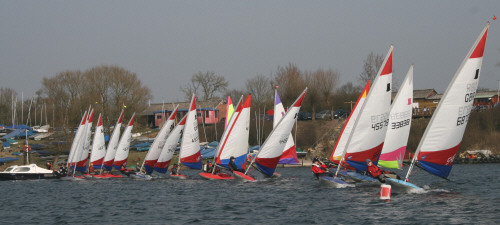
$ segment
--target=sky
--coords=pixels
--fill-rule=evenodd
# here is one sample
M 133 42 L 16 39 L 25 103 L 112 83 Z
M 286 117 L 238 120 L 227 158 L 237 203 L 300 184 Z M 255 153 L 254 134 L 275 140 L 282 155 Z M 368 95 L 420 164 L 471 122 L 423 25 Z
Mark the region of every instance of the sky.
M 229 83 L 229 88 L 243 89 L 247 79 L 260 75 L 270 76 L 278 67 L 293 63 L 302 70 L 333 69 L 339 72 L 341 84 L 351 81 L 355 83 L 362 70 L 363 61 L 370 52 L 385 55 L 391 44 L 394 45 L 393 74 L 396 83 L 401 83 L 411 64 L 414 64 L 414 89 L 435 88 L 439 93 L 444 91 L 487 21 L 491 21 L 481 74 L 480 87 L 498 90 L 500 77 L 500 19 L 492 21 L 494 15 L 500 16 L 500 0 L 482 1 L 449 0 L 437 1 L 365 1 L 361 0 L 339 1 L 260 1 L 193 1 L 189 0 L 167 1 L 0 1 L 0 87 L 11 88 L 29 97 L 40 89 L 42 77 L 51 77 L 65 70 L 84 70 L 101 65 L 117 65 L 137 74 L 142 83 L 151 89 L 154 102 L 182 101 L 186 98 L 179 88 L 189 82 L 192 75 L 198 72 L 212 71 L 225 77 Z

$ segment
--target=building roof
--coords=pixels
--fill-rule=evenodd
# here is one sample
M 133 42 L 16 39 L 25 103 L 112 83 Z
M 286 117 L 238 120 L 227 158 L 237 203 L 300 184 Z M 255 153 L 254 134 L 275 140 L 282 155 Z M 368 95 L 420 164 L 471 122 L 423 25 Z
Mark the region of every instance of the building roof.
M 413 98 L 416 99 L 426 99 L 438 93 L 433 89 L 423 89 L 421 90 L 414 90 L 413 93 Z
M 482 92 L 477 92 L 475 96 L 475 98 L 491 98 L 497 95 L 499 93 L 496 91 L 480 91 Z
M 179 106 L 179 111 L 187 110 L 189 107 L 190 102 L 174 102 L 170 103 L 151 103 L 144 111 L 137 115 L 154 115 L 155 112 L 160 112 L 163 110 L 162 109 L 166 111 L 172 111 L 178 104 Z M 224 104 L 224 101 L 220 99 L 213 99 L 215 100 L 201 101 L 197 101 L 196 103 L 197 109 L 203 109 L 216 108 L 220 104 Z
M 442 98 L 443 94 L 437 94 L 433 95 L 425 99 L 432 100 L 440 100 Z

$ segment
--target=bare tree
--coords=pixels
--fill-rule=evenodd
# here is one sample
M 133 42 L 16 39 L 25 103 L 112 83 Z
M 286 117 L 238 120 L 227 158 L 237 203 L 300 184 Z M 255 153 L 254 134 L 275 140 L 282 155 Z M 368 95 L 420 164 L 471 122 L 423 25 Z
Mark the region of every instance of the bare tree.
M 252 106 L 254 106 L 254 108 L 263 108 L 266 104 L 271 102 L 273 97 L 273 91 L 271 85 L 270 79 L 269 78 L 262 75 L 257 75 L 256 77 L 249 79 L 246 81 L 246 85 L 247 93 L 252 93 Z
M 360 94 L 362 90 L 362 86 L 356 86 L 351 82 L 347 82 L 347 83 L 341 86 L 336 92 L 334 98 L 334 107 L 348 109 L 352 106 L 353 106 Z
M 273 86 L 279 86 L 278 92 L 282 101 L 284 102 L 284 105 L 291 104 L 304 89 L 306 86 L 306 84 L 303 73 L 300 70 L 295 64 L 290 63 L 285 67 L 279 66 L 276 72 L 274 73 L 272 82 Z
M 369 80 L 373 81 L 373 79 L 376 75 L 384 60 L 383 55 L 379 54 L 374 54 L 376 53 L 371 52 L 364 61 L 363 66 L 363 70 L 361 74 L 359 75 L 358 79 L 362 86 L 363 85 Z
M 203 100 L 209 100 L 214 98 L 217 93 L 221 93 L 227 89 L 228 83 L 223 76 L 217 75 L 213 71 L 201 72 L 201 71 L 193 75 L 191 79 L 191 83 L 189 83 L 185 86 L 180 89 L 185 93 L 186 99 L 190 99 L 193 93 L 196 94 L 200 87 L 203 94 Z
M 105 123 L 109 124 L 106 120 L 107 117 L 114 121 L 118 115 L 122 107 L 127 106 L 126 114 L 130 114 L 143 111 L 147 105 L 147 101 L 152 98 L 149 88 L 145 87 L 137 77 L 137 75 L 117 66 L 112 66 L 100 65 L 92 68 L 82 73 L 80 70 L 72 71 L 64 71 L 51 78 L 43 78 L 42 85 L 40 92 L 43 99 L 49 106 L 54 106 L 53 110 L 58 113 L 56 124 L 60 126 L 64 124 L 71 126 L 78 123 L 84 111 L 88 109 L 89 105 L 92 105 L 95 113 L 102 113 L 105 119 Z
M 237 101 L 241 98 L 239 97 L 244 96 L 249 93 L 244 91 L 243 91 L 239 89 L 230 89 L 232 90 L 227 90 L 224 95 L 226 96 L 230 96 L 234 105 L 234 107 L 236 107 Z

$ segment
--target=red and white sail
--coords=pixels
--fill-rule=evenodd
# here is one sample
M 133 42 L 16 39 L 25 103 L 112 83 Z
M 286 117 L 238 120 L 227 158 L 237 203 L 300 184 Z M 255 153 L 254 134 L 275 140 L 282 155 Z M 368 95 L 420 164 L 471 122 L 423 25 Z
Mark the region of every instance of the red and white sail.
M 384 143 L 378 164 L 380 166 L 388 168 L 393 168 L 402 169 L 403 158 L 405 153 L 411 126 L 413 95 L 413 64 L 409 70 L 398 92 L 393 101 L 390 113 L 388 126 Z
M 479 35 L 474 44 L 458 69 L 448 87 L 442 97 L 428 125 L 418 146 L 416 155 L 419 163 L 425 170 L 432 174 L 445 178 L 449 177 L 455 157 L 460 146 L 473 104 L 474 99 L 479 83 L 480 71 L 483 59 L 483 55 L 489 27 L 489 22 Z
M 254 162 L 259 170 L 261 172 L 267 176 L 272 176 L 275 170 L 279 160 L 282 154 L 287 142 L 301 106 L 303 100 L 307 90 L 307 87 L 299 96 L 280 121 L 274 128 L 269 135 L 254 159 L 253 159 L 252 163 Z
M 81 138 L 83 135 L 85 129 L 84 129 L 87 119 L 87 111 L 85 111 L 83 116 L 82 117 L 81 122 L 80 122 L 75 135 L 70 149 L 70 153 L 69 153 L 67 166 L 69 167 L 73 165 L 77 160 L 76 154 L 78 153 L 78 147 L 80 143 Z
M 99 114 L 98 122 L 95 129 L 93 141 L 92 145 L 92 149 L 90 159 L 91 166 L 96 169 L 100 169 L 101 168 L 104 161 L 104 158 L 106 154 L 106 150 L 104 134 L 102 119 L 101 114 Z
M 112 133 L 110 140 L 109 140 L 107 149 L 103 164 L 105 169 L 111 172 L 113 163 L 117 148 L 118 148 L 118 144 L 120 136 L 120 130 L 123 118 L 124 112 L 124 110 L 122 110 L 115 126 Z
M 193 169 L 202 169 L 200 148 L 199 137 L 198 124 L 197 117 L 195 96 L 193 95 L 190 106 L 187 116 L 186 123 L 184 128 L 182 141 L 181 146 L 179 160 L 180 158 L 180 163 Z
M 224 167 L 228 167 L 228 164 L 230 160 L 230 157 L 234 157 L 236 166 L 241 169 L 245 169 L 246 165 L 246 160 L 248 149 L 249 130 L 250 124 L 250 117 L 251 95 L 248 95 L 243 105 L 239 104 L 236 110 L 231 119 L 228 127 L 224 132 L 220 143 L 217 148 L 217 154 L 216 163 Z
M 368 93 L 370 88 L 370 81 L 368 81 L 361 93 L 358 99 L 346 121 L 343 126 L 339 136 L 337 140 L 329 160 L 338 164 L 345 153 L 345 149 L 349 136 L 350 136 L 356 120 L 358 117 L 360 111 L 365 102 Z
M 178 142 L 181 137 L 182 133 L 183 130 L 186 122 L 187 114 L 186 114 L 170 133 L 167 138 L 157 161 L 154 166 L 154 170 L 161 173 L 166 173 L 169 165 L 177 147 Z
M 214 156 L 214 161 L 216 162 L 219 155 L 219 153 L 221 145 L 220 143 L 223 143 L 228 134 L 225 134 L 229 131 L 227 128 L 228 127 L 231 127 L 235 120 L 235 119 L 241 111 L 243 102 L 243 95 L 242 95 L 236 105 L 236 107 L 231 114 L 228 121 L 226 122 L 227 126 L 226 128 L 225 128 L 218 146 L 217 146 L 215 155 Z M 240 109 L 239 111 L 237 110 Z
M 289 137 L 282 154 L 278 164 L 298 164 L 299 162 L 296 151 L 296 148 L 292 134 L 290 133 Z M 274 110 L 273 123 L 273 127 L 275 127 L 284 116 L 285 114 L 285 110 L 278 94 L 277 90 L 275 90 L 275 99 Z
M 122 165 L 126 164 L 127 160 L 128 160 L 129 150 L 131 139 L 132 130 L 135 116 L 135 112 L 131 118 L 118 144 L 118 145 L 115 157 L 113 164 L 113 167 L 118 170 L 120 169 Z
M 156 163 L 161 153 L 168 135 L 174 127 L 178 106 L 172 111 L 172 112 L 168 119 L 163 125 L 152 144 L 147 154 L 144 159 L 143 166 L 145 169 L 147 174 L 151 174 L 153 171 L 154 166 Z
M 352 133 L 347 142 L 346 147 L 345 161 L 351 166 L 358 170 L 367 171 L 366 159 L 369 159 L 376 164 L 382 149 L 383 144 L 389 120 L 389 113 L 391 101 L 392 71 L 393 45 L 391 46 L 373 82 L 373 84 L 366 98 L 366 101 L 361 108 L 358 118 L 355 122 Z
M 86 171 L 87 161 L 88 159 L 91 140 L 91 129 L 93 121 L 93 109 L 92 109 L 89 114 L 87 118 L 87 121 L 85 125 L 84 132 L 82 138 L 82 145 L 80 145 L 79 153 L 78 156 L 78 160 L 76 163 L 76 170 L 81 171 Z

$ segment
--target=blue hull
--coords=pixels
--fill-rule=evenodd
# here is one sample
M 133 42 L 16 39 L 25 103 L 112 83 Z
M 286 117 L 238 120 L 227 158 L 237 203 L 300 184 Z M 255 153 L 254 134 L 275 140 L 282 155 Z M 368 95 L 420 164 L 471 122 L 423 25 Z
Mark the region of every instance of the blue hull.
M 422 190 L 424 189 L 414 184 L 401 180 L 390 178 L 386 178 L 386 183 L 391 185 L 392 186 L 394 190 L 405 191 L 417 191 Z
M 353 187 L 356 185 L 348 183 L 338 178 L 336 178 L 328 176 L 322 176 L 320 177 L 319 178 L 320 184 L 324 184 L 329 186 L 333 186 L 339 188 L 349 187 Z

